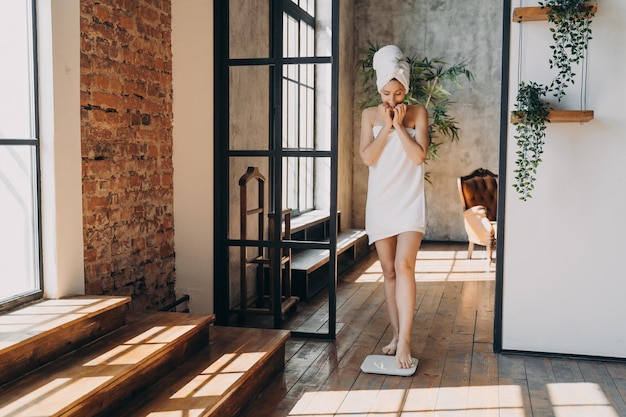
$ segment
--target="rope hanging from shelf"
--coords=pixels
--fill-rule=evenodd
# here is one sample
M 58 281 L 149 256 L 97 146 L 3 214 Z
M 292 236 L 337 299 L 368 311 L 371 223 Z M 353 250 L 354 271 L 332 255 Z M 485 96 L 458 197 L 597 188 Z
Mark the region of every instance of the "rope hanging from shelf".
M 517 85 L 519 86 L 522 80 L 522 62 L 523 30 L 523 26 L 525 25 L 519 24 L 518 26 L 519 30 L 518 35 L 519 33 L 518 40 L 518 74 Z M 523 0 L 520 0 L 519 7 L 523 7 Z
M 585 50 L 585 54 L 580 65 L 581 67 L 581 77 L 580 106 L 580 110 L 584 110 L 587 109 L 587 98 L 588 64 L 588 57 L 589 51 L 588 46 Z M 520 21 L 518 29 L 518 64 L 517 81 L 518 87 L 522 80 L 523 47 L 524 31 L 522 21 Z M 519 0 L 519 6 L 520 8 L 524 7 L 525 0 Z
M 585 55 L 583 59 L 582 65 L 581 86 L 581 95 L 580 93 L 581 101 L 580 105 L 582 110 L 587 109 L 587 85 L 588 63 L 588 57 L 589 49 L 588 46 L 585 50 Z

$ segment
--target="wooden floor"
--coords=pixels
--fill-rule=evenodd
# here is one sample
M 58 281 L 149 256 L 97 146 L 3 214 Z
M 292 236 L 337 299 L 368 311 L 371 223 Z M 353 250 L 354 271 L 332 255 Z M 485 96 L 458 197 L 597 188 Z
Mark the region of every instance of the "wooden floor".
M 338 286 L 338 331 L 336 340 L 292 339 L 287 344 L 285 369 L 248 409 L 243 412 L 242 417 L 359 417 L 363 416 L 476 417 L 504 416 L 509 417 L 605 417 L 626 416 L 626 364 L 514 355 L 497 355 L 492 352 L 493 314 L 495 283 L 495 269 L 488 265 L 483 251 L 476 250 L 472 260 L 466 260 L 466 245 L 423 243 L 416 267 L 417 299 L 412 339 L 412 352 L 419 360 L 418 372 L 412 377 L 396 377 L 361 373 L 360 366 L 366 355 L 380 353 L 381 348 L 390 338 L 379 264 L 374 253 L 342 278 Z M 326 314 L 324 300 L 316 300 L 298 309 L 302 314 L 292 326 L 311 326 Z

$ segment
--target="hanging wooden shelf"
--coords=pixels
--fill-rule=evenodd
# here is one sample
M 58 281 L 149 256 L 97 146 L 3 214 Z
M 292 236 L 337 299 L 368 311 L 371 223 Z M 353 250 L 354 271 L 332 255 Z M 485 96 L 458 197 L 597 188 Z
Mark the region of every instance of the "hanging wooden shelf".
M 554 110 L 550 111 L 548 117 L 551 123 L 572 123 L 576 122 L 583 123 L 593 120 L 594 116 L 594 110 Z M 515 123 L 520 119 L 513 114 L 511 114 L 511 123 Z
M 513 21 L 518 23 L 522 22 L 535 21 L 548 21 L 547 12 L 548 8 L 539 6 L 531 6 L 529 7 L 519 7 L 514 9 L 513 16 Z M 591 6 L 593 13 L 597 12 L 597 3 L 586 3 Z

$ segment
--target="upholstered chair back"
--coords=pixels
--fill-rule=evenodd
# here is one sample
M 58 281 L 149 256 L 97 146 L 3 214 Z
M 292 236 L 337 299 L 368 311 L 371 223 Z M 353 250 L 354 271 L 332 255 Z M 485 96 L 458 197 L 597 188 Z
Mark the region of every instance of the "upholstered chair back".
M 497 175 L 486 169 L 480 168 L 466 176 L 459 177 L 459 190 L 463 204 L 464 202 L 464 210 L 477 206 L 484 206 L 487 212 L 487 218 L 491 221 L 496 221 L 497 213 Z

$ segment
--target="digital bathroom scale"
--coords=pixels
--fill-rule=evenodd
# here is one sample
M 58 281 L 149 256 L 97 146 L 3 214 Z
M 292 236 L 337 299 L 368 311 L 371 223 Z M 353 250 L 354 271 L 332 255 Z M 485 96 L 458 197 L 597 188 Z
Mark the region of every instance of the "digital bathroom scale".
M 398 368 L 396 364 L 395 356 L 391 355 L 368 355 L 365 359 L 361 366 L 361 370 L 366 373 L 400 376 L 411 376 L 417 371 L 418 359 L 412 357 L 413 366 L 409 368 Z

